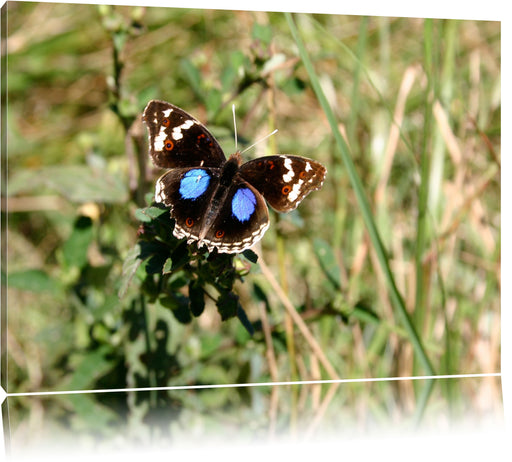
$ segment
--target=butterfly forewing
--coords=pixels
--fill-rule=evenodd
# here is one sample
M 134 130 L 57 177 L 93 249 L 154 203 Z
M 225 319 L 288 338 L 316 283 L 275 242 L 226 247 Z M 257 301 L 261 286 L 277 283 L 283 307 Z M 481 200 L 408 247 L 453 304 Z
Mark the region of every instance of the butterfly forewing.
M 149 135 L 149 153 L 155 165 L 159 167 L 166 168 L 200 166 L 213 166 L 218 167 L 226 161 L 224 153 L 216 140 L 206 127 L 185 111 L 169 103 L 163 101 L 153 100 L 147 104 L 143 114 L 143 120 L 148 127 Z
M 323 165 L 313 160 L 298 156 L 284 155 L 262 157 L 252 160 L 242 165 L 239 172 L 242 178 L 255 187 L 265 198 L 274 209 L 280 212 L 292 211 L 310 192 L 321 188 L 327 171 Z
M 157 180 L 155 196 L 155 200 L 171 208 L 171 214 L 176 222 L 173 234 L 178 238 L 185 237 L 198 240 L 200 234 L 202 222 L 207 213 L 212 194 L 219 182 L 219 169 L 207 168 L 176 168 L 169 171 Z

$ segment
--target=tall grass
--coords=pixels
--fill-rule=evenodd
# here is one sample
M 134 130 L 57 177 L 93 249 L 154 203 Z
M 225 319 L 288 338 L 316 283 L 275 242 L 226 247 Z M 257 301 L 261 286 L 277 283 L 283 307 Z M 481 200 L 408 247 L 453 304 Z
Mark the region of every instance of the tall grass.
M 9 62 L 9 274 L 8 391 L 110 388 L 372 378 L 499 371 L 500 282 L 500 25 L 490 22 L 303 15 L 154 8 L 140 9 L 48 4 L 11 4 Z M 222 322 L 214 303 L 209 301 L 200 316 L 186 319 L 147 294 L 159 294 L 148 278 L 140 287 L 141 269 L 130 265 L 143 205 L 149 200 L 157 173 L 145 155 L 145 132 L 137 120 L 148 99 L 168 99 L 205 122 L 229 153 L 233 140 L 230 104 L 236 102 L 240 146 L 279 128 L 279 133 L 255 148 L 257 155 L 279 152 L 308 156 L 325 164 L 329 174 L 322 190 L 313 192 L 292 215 L 272 216 L 272 224 L 258 249 L 260 264 L 236 260 L 244 281 L 236 285 L 237 295 L 256 331 L 252 337 L 237 318 Z M 13 405 L 15 427 L 23 429 L 24 416 L 42 415 L 94 433 L 97 414 L 105 429 L 129 420 L 131 428 L 151 428 L 154 415 L 173 413 L 175 435 L 199 417 L 206 427 L 217 422 L 248 422 L 266 435 L 291 430 L 313 436 L 329 427 L 422 421 L 446 415 L 500 413 L 500 382 L 431 381 L 334 384 L 208 390 L 187 392 L 66 397 L 35 403 L 20 396 Z M 180 301 L 188 294 L 179 273 L 169 279 Z M 123 282 L 123 264 L 134 280 Z M 215 288 L 208 288 L 207 299 L 215 299 Z

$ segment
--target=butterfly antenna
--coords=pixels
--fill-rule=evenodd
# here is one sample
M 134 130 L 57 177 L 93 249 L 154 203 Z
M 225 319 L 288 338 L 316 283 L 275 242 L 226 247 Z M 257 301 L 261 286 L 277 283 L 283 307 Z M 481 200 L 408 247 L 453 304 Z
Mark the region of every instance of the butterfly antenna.
M 253 147 L 257 144 L 263 141 L 273 135 L 279 130 L 277 129 L 274 130 L 274 131 L 260 139 L 248 147 L 244 149 L 241 153 L 243 153 L 247 151 Z
M 235 106 L 233 103 L 232 107 L 233 117 L 234 128 L 235 144 L 235 152 L 239 151 L 238 150 L 237 145 L 237 130 L 236 121 L 235 110 Z

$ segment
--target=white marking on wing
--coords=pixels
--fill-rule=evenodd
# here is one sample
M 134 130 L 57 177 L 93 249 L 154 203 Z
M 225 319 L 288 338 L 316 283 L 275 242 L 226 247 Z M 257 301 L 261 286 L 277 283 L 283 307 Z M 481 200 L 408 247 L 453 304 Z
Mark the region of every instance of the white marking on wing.
M 263 224 L 248 237 L 239 242 L 234 243 L 230 243 L 219 241 L 213 241 L 205 239 L 201 242 L 207 247 L 210 252 L 216 247 L 219 253 L 240 253 L 246 249 L 251 247 L 262 238 L 271 223 L 267 222 Z M 192 236 L 191 241 L 195 240 Z
M 172 136 L 174 140 L 178 140 L 182 138 L 183 138 L 183 136 L 181 132 L 181 127 L 177 127 L 173 128 Z
M 173 128 L 172 136 L 174 140 L 179 140 L 183 138 L 182 130 L 187 130 L 196 123 L 196 121 L 191 119 L 190 119 L 186 121 L 181 125 Z
M 158 202 L 163 203 L 165 199 L 165 195 L 163 192 L 162 187 L 160 181 L 157 181 L 155 187 L 155 201 Z
M 284 157 L 284 163 L 285 169 L 286 167 L 288 171 L 287 173 L 283 175 L 283 181 L 288 182 L 292 181 L 292 180 L 295 175 L 295 174 L 292 167 L 292 163 L 291 159 Z
M 158 135 L 155 136 L 154 141 L 154 150 L 157 151 L 162 151 L 164 148 L 164 144 L 167 137 L 164 126 L 162 126 L 158 134 Z
M 300 194 L 301 190 L 301 187 L 303 183 L 303 180 L 299 180 L 299 182 L 295 183 L 292 188 L 291 192 L 288 195 L 288 200 L 291 202 L 295 202 L 298 198 Z

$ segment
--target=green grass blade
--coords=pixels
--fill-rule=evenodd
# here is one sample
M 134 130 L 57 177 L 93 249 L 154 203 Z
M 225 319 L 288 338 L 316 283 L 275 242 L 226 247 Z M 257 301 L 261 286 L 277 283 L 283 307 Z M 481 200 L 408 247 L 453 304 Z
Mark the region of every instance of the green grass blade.
M 347 135 L 351 145 L 356 146 L 356 130 L 358 118 L 360 117 L 360 102 L 359 97 L 361 90 L 359 85 L 365 52 L 367 39 L 368 19 L 367 17 L 362 17 L 359 29 L 356 55 L 357 59 L 355 62 L 355 68 L 353 73 L 352 92 L 350 100 L 351 102 L 351 112 L 347 124 Z
M 427 75 L 427 87 L 425 92 L 424 113 L 423 143 L 420 155 L 420 180 L 418 200 L 418 211 L 416 231 L 415 259 L 416 285 L 414 316 L 414 322 L 417 327 L 423 325 L 425 302 L 425 287 L 428 278 L 425 274 L 425 269 L 423 263 L 423 256 L 425 251 L 427 239 L 427 218 L 429 187 L 430 159 L 430 134 L 432 130 L 432 116 L 433 94 L 433 69 L 434 65 L 433 61 L 434 51 L 433 28 L 432 20 L 426 19 L 424 29 L 424 53 L 425 71 Z
M 305 67 L 318 100 L 329 122 L 337 146 L 356 196 L 361 213 L 387 283 L 391 300 L 395 309 L 401 320 L 416 354 L 428 375 L 433 375 L 434 371 L 423 345 L 408 314 L 402 297 L 397 288 L 389 263 L 386 250 L 382 242 L 371 211 L 361 180 L 358 175 L 346 144 L 339 130 L 335 116 L 324 94 L 312 63 L 291 14 L 285 13 L 286 18 L 295 41 L 302 61 Z

